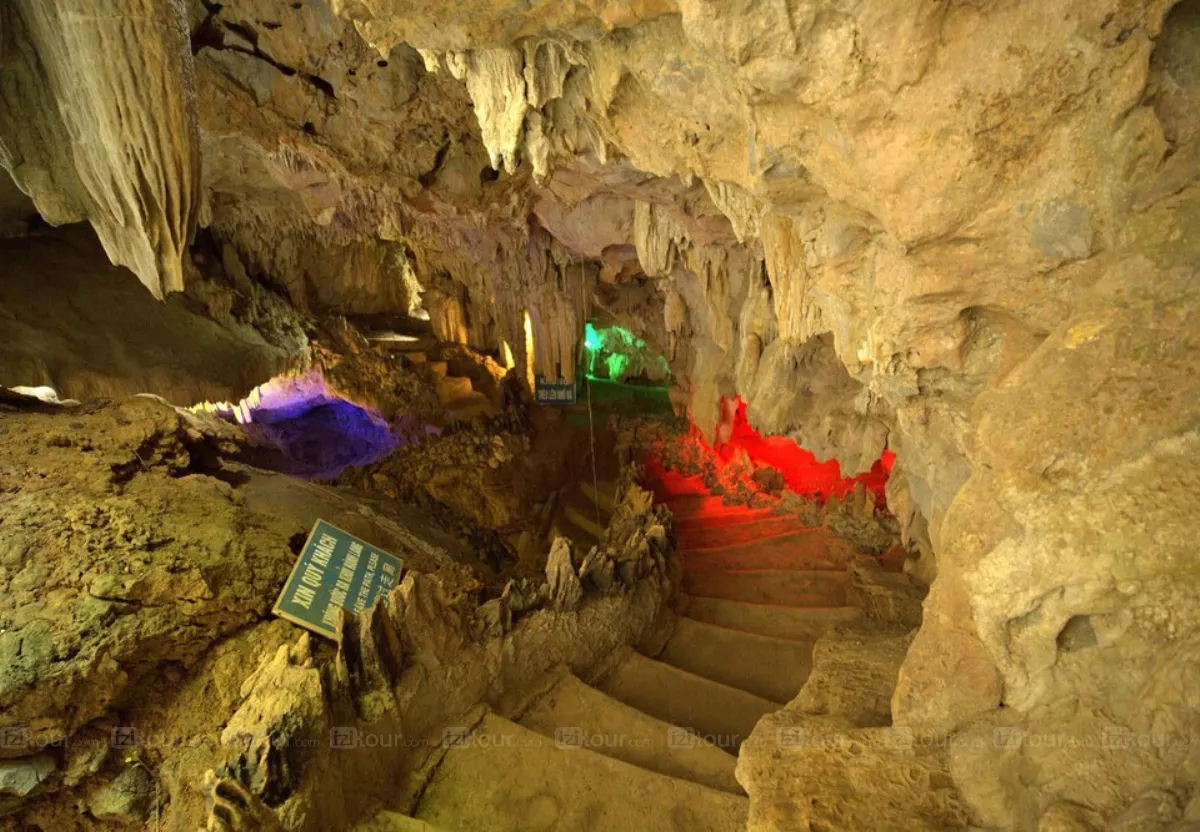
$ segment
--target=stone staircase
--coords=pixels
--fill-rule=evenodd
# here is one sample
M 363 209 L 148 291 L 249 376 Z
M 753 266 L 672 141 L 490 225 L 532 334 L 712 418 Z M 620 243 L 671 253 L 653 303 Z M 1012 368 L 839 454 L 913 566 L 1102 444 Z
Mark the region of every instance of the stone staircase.
M 565 671 L 511 721 L 489 712 L 445 751 L 416 803 L 415 818 L 384 812 L 361 829 L 483 832 L 487 830 L 738 830 L 746 828 L 750 803 L 734 775 L 738 751 L 763 718 L 776 713 L 797 696 L 812 670 L 814 642 L 835 627 L 861 619 L 862 610 L 847 605 L 852 546 L 838 538 L 766 512 L 726 507 L 710 497 L 668 500 L 674 514 L 685 596 L 666 645 L 653 657 L 630 650 L 612 657 L 607 670 L 587 682 Z M 610 483 L 597 490 L 581 484 L 565 503 L 559 519 L 576 535 L 596 536 L 595 501 L 612 511 Z
M 448 365 L 446 361 L 426 361 L 425 365 L 432 377 L 439 400 L 444 408 L 447 421 L 451 422 L 466 421 L 478 416 L 495 416 L 497 409 L 484 393 L 475 390 L 470 378 L 449 374 Z
M 434 384 L 437 395 L 444 409 L 447 423 L 466 421 L 481 415 L 490 417 L 496 415 L 498 409 L 483 392 L 476 391 L 470 378 L 451 374 L 447 361 L 432 359 L 438 352 L 438 343 L 432 335 L 403 335 L 388 331 L 370 332 L 366 337 L 368 341 L 401 358 L 408 367 L 424 371 L 429 381 Z
M 591 481 L 580 481 L 564 492 L 551 525 L 551 537 L 560 536 L 568 538 L 579 551 L 586 553 L 602 539 L 616 505 L 617 486 L 615 482 L 602 480 L 594 485 Z

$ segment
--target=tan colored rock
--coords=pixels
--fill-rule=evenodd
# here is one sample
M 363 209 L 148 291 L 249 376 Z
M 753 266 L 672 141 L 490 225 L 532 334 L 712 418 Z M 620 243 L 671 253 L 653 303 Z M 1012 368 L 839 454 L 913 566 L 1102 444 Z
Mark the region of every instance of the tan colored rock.
M 121 398 L 151 391 L 178 406 L 190 406 L 207 401 L 238 401 L 259 383 L 303 363 L 308 344 L 294 309 L 254 284 L 245 284 L 245 293 L 233 293 L 223 281 L 199 278 L 189 282 L 189 295 L 211 301 L 207 317 L 181 297 L 158 303 L 128 270 L 108 264 L 102 247 L 88 228 L 81 226 L 0 242 L 0 258 L 11 271 L 0 287 L 0 325 L 6 334 L 0 346 L 0 384 L 8 386 L 52 386 L 64 399 Z M 238 315 L 228 311 L 236 303 Z
M 837 627 L 819 638 L 813 648 L 812 670 L 803 688 L 788 707 L 797 713 L 842 718 L 861 727 L 885 727 L 891 724 L 891 698 L 899 668 L 904 659 L 912 634 L 899 628 L 881 628 L 878 623 L 855 622 Z
M 555 537 L 546 562 L 546 576 L 548 587 L 548 595 L 555 610 L 562 611 L 573 611 L 578 605 L 582 597 L 582 588 L 579 577 L 572 562 L 572 552 L 570 543 L 565 537 Z
M 0 29 L 5 40 L 6 70 L 21 82 L 8 84 L 0 97 L 0 120 L 5 123 L 0 161 L 53 225 L 89 219 L 113 262 L 130 268 L 157 298 L 184 288 L 184 257 L 194 232 L 200 195 L 200 156 L 195 107 L 196 88 L 187 35 L 187 18 L 182 1 L 90 3 L 87 15 L 69 2 L 23 2 L 6 5 Z
M 945 750 L 921 747 L 906 731 L 889 728 L 858 728 L 842 718 L 812 717 L 787 709 L 762 718 L 740 751 L 736 775 L 752 800 L 747 830 L 767 832 L 812 828 L 873 828 L 893 830 L 919 829 L 934 830 L 965 828 L 970 816 L 950 781 Z
M 884 570 L 876 557 L 860 556 L 850 565 L 851 582 L 847 592 L 847 599 L 850 604 L 861 608 L 868 618 L 887 624 L 897 625 L 907 631 L 920 628 L 922 619 L 921 606 L 926 593 L 906 574 Z
M 206 224 L 251 280 L 274 282 L 300 307 L 373 313 L 409 306 L 418 289 L 441 339 L 512 354 L 521 370 L 571 378 L 584 322 L 599 314 L 640 323 L 639 335 L 661 347 L 695 426 L 712 439 L 723 425 L 722 399 L 745 398 L 752 422 L 767 432 L 788 432 L 847 470 L 864 471 L 886 445 L 900 456 L 889 490 L 916 576 L 931 587 L 891 705 L 895 723 L 941 738 L 990 720 L 1002 702 L 1016 724 L 1089 694 L 1126 724 L 1187 726 L 1197 704 L 1175 690 L 1186 680 L 1198 616 L 1188 519 L 1196 516 L 1195 284 L 1198 164 L 1196 3 L 1167 0 L 991 4 L 799 3 L 645 0 L 596 4 L 534 4 L 477 0 L 454 7 L 413 0 L 306 0 L 302 6 L 258 0 L 194 15 Z M 146 33 L 144 55 L 113 48 L 95 76 L 54 80 L 73 65 L 64 42 L 91 56 L 110 32 L 38 24 L 62 5 L 16 5 L 5 18 L 6 76 L 48 80 L 21 87 L 21 142 L 4 150 L 42 159 L 17 177 L 52 223 L 94 216 L 79 194 L 129 203 L 129 169 L 116 148 L 155 146 L 138 170 L 190 169 L 173 97 L 167 119 L 125 134 L 101 118 L 102 155 L 80 166 L 62 119 L 90 119 L 126 88 L 161 106 L 158 72 L 115 85 L 114 70 L 161 65 L 162 38 Z M 1093 806 L 1055 791 L 1082 762 L 1054 755 L 1014 776 L 992 777 L 988 801 L 1018 805 L 1019 825 L 1113 822 L 1175 765 L 1159 759 Z M 151 210 L 118 236 L 137 242 L 149 214 L 173 215 L 188 229 L 187 211 L 162 210 L 166 193 L 191 206 L 195 177 L 173 191 L 151 175 Z M 1111 783 L 1122 762 L 1100 757 L 1089 785 Z M 465 483 L 446 473 L 433 486 L 450 499 Z M 475 504 L 465 510 L 516 517 L 505 503 Z M 212 291 L 205 303 L 220 318 L 233 307 Z M 950 817 L 922 807 L 924 824 Z M 887 614 L 914 621 L 911 604 Z M 188 88 L 171 64 L 172 90 Z M 62 101 L 87 104 L 63 117 Z

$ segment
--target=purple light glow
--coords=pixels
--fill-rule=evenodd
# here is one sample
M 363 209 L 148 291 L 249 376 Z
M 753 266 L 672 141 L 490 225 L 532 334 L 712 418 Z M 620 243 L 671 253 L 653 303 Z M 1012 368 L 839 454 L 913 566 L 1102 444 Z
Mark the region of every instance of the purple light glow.
M 294 467 L 291 473 L 308 479 L 327 479 L 335 477 L 348 467 L 366 465 L 377 461 L 399 446 L 399 442 L 383 419 L 346 400 L 335 400 L 317 406 L 290 418 L 275 418 L 269 423 L 257 422 L 247 428 L 252 432 L 278 446 L 292 463 Z
M 251 422 L 262 424 L 270 424 L 299 417 L 316 408 L 343 400 L 330 391 L 321 373 L 314 370 L 303 375 L 275 378 L 256 389 L 257 396 L 251 397 L 250 408 Z
M 343 399 L 331 391 L 319 371 L 312 371 L 304 375 L 276 378 L 257 388 L 246 400 L 233 407 L 218 407 L 218 411 L 243 423 L 248 434 L 278 447 L 291 464 L 288 473 L 307 479 L 331 479 L 349 467 L 366 465 L 377 461 L 402 444 L 391 427 L 377 412 Z

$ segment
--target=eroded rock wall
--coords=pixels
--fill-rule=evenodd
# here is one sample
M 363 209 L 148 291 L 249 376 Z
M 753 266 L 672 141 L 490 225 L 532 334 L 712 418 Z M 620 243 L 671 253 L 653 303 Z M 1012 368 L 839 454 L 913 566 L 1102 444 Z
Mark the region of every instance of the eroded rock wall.
M 104 0 L 100 2 L 35 2 L 8 3 L 0 13 L 0 63 L 4 67 L 0 96 L 0 165 L 7 169 L 46 220 L 55 225 L 90 220 L 113 263 L 128 266 L 157 298 L 184 288 L 184 256 L 195 229 L 200 188 L 200 153 L 196 125 L 195 83 L 182 0 Z
M 692 417 L 704 430 L 716 427 L 719 396 L 744 395 L 752 422 L 772 432 L 789 431 L 855 470 L 886 444 L 896 452 L 914 548 L 926 549 L 919 574 L 935 578 L 923 628 L 904 665 L 892 717 L 911 727 L 945 735 L 1001 704 L 1027 714 L 1096 686 L 1067 667 L 1108 668 L 1111 656 L 1130 663 L 1144 650 L 1142 630 L 1097 619 L 1156 621 L 1156 608 L 1184 618 L 1195 602 L 1156 596 L 1157 576 L 1190 574 L 1192 558 L 1173 551 L 1172 523 L 1196 514 L 1185 479 L 1194 468 L 1195 372 L 1181 357 L 1195 351 L 1185 334 L 1194 300 L 1197 150 L 1188 105 L 1195 93 L 1194 3 L 942 4 L 691 2 L 533 8 L 490 2 L 446 25 L 439 9 L 416 2 L 362 0 L 337 6 L 369 41 L 384 49 L 404 42 L 420 50 L 428 68 L 460 78 L 469 91 L 490 161 L 539 190 L 537 217 L 553 236 L 598 262 L 601 286 L 646 283 L 662 302 L 663 323 L 653 331 L 691 397 Z M 1103 631 L 1092 656 L 1057 643 L 1066 624 Z M 1094 699 L 1114 715 L 1139 697 L 1108 687 Z M 1161 622 L 1144 625 L 1161 640 L 1193 638 Z M 1155 673 L 1131 665 L 1128 686 L 1147 685 Z M 1151 509 L 1147 490 L 1178 481 Z M 1161 533 L 1144 541 L 1147 511 Z M 1106 815 L 1136 787 L 1096 809 Z M 1159 310 L 1154 324 L 1135 310 Z
M 757 428 L 794 437 L 858 471 L 886 445 L 899 455 L 891 489 L 919 576 L 933 581 L 922 628 L 902 666 L 892 719 L 938 736 L 991 720 L 1002 702 L 1018 722 L 1078 701 L 1125 725 L 1169 723 L 1190 731 L 1196 708 L 1166 691 L 1197 643 L 1186 520 L 1193 517 L 1198 401 L 1193 341 L 1198 227 L 1200 7 L 1195 0 L 933 3 L 674 0 L 535 5 L 495 0 L 448 7 L 422 0 L 251 0 L 190 9 L 207 227 L 251 280 L 272 284 L 312 311 L 372 312 L 407 307 L 419 291 L 441 338 L 526 359 L 526 313 L 536 373 L 570 375 L 585 320 L 600 311 L 666 354 L 695 424 L 710 434 L 720 421 L 720 397 L 742 396 Z M 974 796 L 979 817 L 1060 817 L 1055 791 L 1031 803 L 1030 777 L 1006 776 L 1004 800 Z M 1164 757 L 1087 809 L 1106 818 L 1179 766 Z M 72 166 L 50 164 L 57 192 L 77 193 Z M 77 218 L 87 212 L 40 196 L 43 215 Z M 49 153 L 69 155 L 60 127 L 41 128 Z M 6 60 L 33 61 L 55 52 L 43 46 L 6 52 Z M 30 35 L 29 20 L 8 14 L 5 39 Z M 1043 768 L 1049 781 L 1068 765 L 1059 758 Z M 1170 669 L 1147 663 L 1170 653 Z M 1096 764 L 1111 774 L 1119 757 Z

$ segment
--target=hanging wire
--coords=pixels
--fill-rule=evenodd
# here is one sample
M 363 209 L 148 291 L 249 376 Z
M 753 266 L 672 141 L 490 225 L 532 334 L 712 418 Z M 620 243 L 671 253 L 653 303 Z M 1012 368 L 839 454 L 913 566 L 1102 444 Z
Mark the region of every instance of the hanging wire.
M 601 518 L 598 484 L 593 413 L 591 391 L 591 380 L 585 373 L 585 386 L 587 390 L 587 398 L 591 457 L 593 481 L 593 499 L 596 523 L 598 528 L 604 529 Z M 580 286 L 581 298 L 585 297 L 584 284 L 584 268 L 582 255 L 579 264 Z

